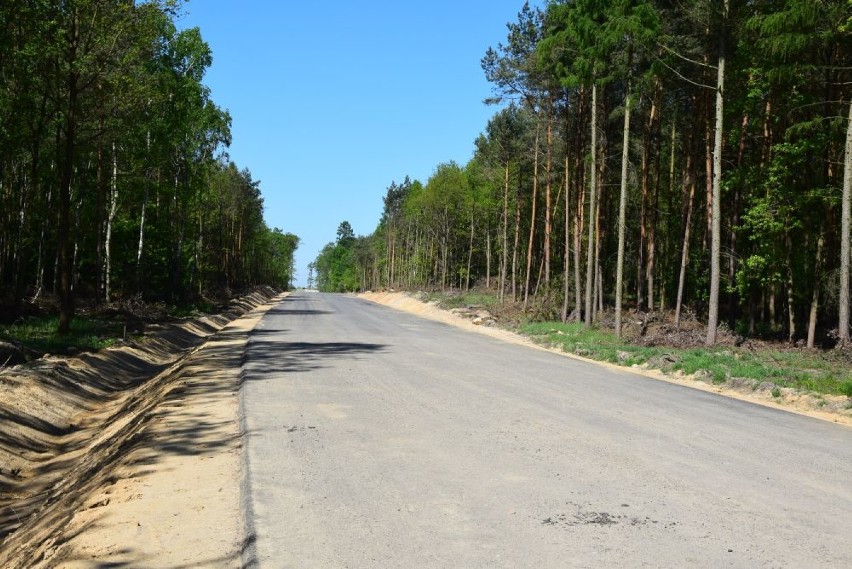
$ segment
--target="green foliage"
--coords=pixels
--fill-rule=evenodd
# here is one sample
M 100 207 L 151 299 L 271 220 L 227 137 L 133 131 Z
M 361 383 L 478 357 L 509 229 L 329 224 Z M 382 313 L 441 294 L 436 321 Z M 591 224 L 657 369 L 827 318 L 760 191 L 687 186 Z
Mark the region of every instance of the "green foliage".
M 714 383 L 722 383 L 733 378 L 749 379 L 757 383 L 769 381 L 781 386 L 828 394 L 847 394 L 852 384 L 852 372 L 844 360 L 834 361 L 815 352 L 766 350 L 756 351 L 733 348 L 726 349 L 655 347 L 638 346 L 619 339 L 610 331 L 587 327 L 578 323 L 537 322 L 522 326 L 519 330 L 536 341 L 580 356 L 625 366 L 639 365 L 670 372 L 705 375 Z
M 96 351 L 113 345 L 116 339 L 123 335 L 123 324 L 89 318 L 77 318 L 72 322 L 70 334 L 62 335 L 57 333 L 58 317 L 41 317 L 33 318 L 0 328 L 0 339 L 7 341 L 13 341 L 37 353 L 47 353 L 58 354 L 67 353 L 69 349 L 88 351 Z
M 311 267 L 316 271 L 316 285 L 319 290 L 325 292 L 352 292 L 363 290 L 364 286 L 363 280 L 364 258 L 369 242 L 369 238 L 356 237 L 350 223 L 344 220 L 339 226 L 337 232 L 337 241 L 333 243 L 328 243 L 321 251 Z
M 518 15 L 518 20 L 507 25 L 509 31 L 506 44 L 499 44 L 497 49 L 489 48 L 480 62 L 486 77 L 494 86 L 494 97 L 486 99 L 486 103 L 496 104 L 507 100 L 518 101 L 529 107 L 537 104 L 536 91 L 540 89 L 543 78 L 536 56 L 537 45 L 542 39 L 542 24 L 543 14 L 538 8 L 532 9 L 526 1 Z
M 337 244 L 347 244 L 353 240 L 355 236 L 352 228 L 348 221 L 342 221 L 337 230 Z
M 489 308 L 497 304 L 497 300 L 494 294 L 471 292 L 456 294 L 449 294 L 438 292 L 427 293 L 424 299 L 427 302 L 435 302 L 441 307 L 446 309 L 470 307 L 471 306 L 480 306 L 485 308 Z
M 177 30 L 178 4 L 175 0 L 132 2 L 113 0 L 71 0 L 67 2 L 13 2 L 0 5 L 0 148 L 0 177 L 0 300 L 15 304 L 36 293 L 73 291 L 74 295 L 108 301 L 140 294 L 149 299 L 185 303 L 211 291 L 227 291 L 258 284 L 288 287 L 293 279 L 292 254 L 299 239 L 265 226 L 259 185 L 247 169 L 238 169 L 222 152 L 231 141 L 231 116 L 215 104 L 203 80 L 213 56 L 199 29 Z

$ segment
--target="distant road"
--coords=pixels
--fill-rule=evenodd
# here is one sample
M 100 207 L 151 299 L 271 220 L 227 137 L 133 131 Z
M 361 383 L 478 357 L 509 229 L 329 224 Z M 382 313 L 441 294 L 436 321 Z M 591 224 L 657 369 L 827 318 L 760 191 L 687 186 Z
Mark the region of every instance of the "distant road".
M 852 567 L 852 429 L 506 343 L 350 297 L 302 292 L 290 296 L 266 315 L 249 340 L 242 397 L 247 433 L 246 461 L 249 493 L 243 500 L 251 518 L 247 557 L 255 556 L 261 567 L 327 568 L 626 567 Z

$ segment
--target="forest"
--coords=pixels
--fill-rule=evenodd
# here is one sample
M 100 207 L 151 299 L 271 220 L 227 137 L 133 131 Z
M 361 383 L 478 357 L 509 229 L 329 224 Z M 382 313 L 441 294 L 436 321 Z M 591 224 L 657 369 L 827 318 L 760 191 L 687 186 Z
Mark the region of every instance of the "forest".
M 356 238 L 346 222 L 310 267 L 321 290 L 410 289 L 485 289 L 546 319 L 577 320 L 591 326 L 611 314 L 617 335 L 627 314 L 667 313 L 677 327 L 683 317 L 697 318 L 706 325 L 706 344 L 713 345 L 722 326 L 736 334 L 821 346 L 849 345 L 850 186 L 852 182 L 852 15 L 848 0 L 558 0 L 537 9 L 526 3 L 507 28 L 506 41 L 486 50 L 480 63 L 493 92 L 484 103 L 495 105 L 495 112 L 476 141 L 468 164 L 439 163 L 426 183 L 406 178 L 387 187 L 380 224 L 371 234 Z
M 0 3 L 0 274 L 0 304 L 4 318 L 15 319 L 25 306 L 50 296 L 58 300 L 60 333 L 69 329 L 76 302 L 107 303 L 137 298 L 179 304 L 192 303 L 207 295 L 229 295 L 260 284 L 284 288 L 291 286 L 298 236 L 265 225 L 259 182 L 230 160 L 225 150 L 231 141 L 231 116 L 214 102 L 203 80 L 213 56 L 199 29 L 177 29 L 182 4 L 176 0 L 11 0 Z

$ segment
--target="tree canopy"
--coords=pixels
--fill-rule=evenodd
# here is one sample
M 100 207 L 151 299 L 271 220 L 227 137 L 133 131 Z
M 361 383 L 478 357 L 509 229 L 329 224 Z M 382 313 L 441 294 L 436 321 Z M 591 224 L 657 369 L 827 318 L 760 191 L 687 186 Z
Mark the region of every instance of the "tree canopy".
M 183 303 L 209 292 L 237 290 L 262 283 L 287 288 L 293 280 L 293 254 L 299 238 L 265 226 L 260 185 L 247 169 L 234 165 L 223 150 L 231 143 L 231 116 L 214 102 L 203 80 L 213 56 L 199 29 L 176 29 L 181 2 L 173 0 L 124 1 L 118 0 L 14 1 L 0 4 L 0 198 L 0 305 L 17 306 L 51 292 L 58 295 L 61 310 L 60 329 L 66 331 L 73 315 L 75 297 L 105 302 L 137 296 Z

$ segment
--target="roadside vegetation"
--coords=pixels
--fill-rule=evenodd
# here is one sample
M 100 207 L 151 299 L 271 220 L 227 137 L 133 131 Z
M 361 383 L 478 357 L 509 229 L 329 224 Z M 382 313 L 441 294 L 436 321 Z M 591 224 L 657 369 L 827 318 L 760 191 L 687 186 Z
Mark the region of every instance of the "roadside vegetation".
M 248 299 L 253 302 L 258 298 L 271 298 L 281 290 L 270 287 L 255 287 L 250 293 L 237 299 L 227 296 L 212 298 L 205 297 L 189 303 L 174 305 L 163 302 L 144 302 L 137 298 L 133 301 L 89 306 L 80 308 L 67 333 L 58 332 L 58 311 L 43 300 L 41 306 L 29 305 L 30 313 L 11 321 L 0 320 L 0 370 L 16 364 L 37 359 L 45 355 L 73 356 L 81 352 L 95 352 L 109 347 L 126 343 L 144 343 L 146 336 L 206 315 L 220 314 L 238 310 Z
M 26 355 L 39 356 L 46 353 L 55 354 L 67 354 L 79 351 L 95 351 L 115 345 L 117 339 L 123 337 L 126 329 L 122 323 L 83 316 L 79 316 L 73 320 L 68 334 L 58 334 L 58 316 L 41 316 L 28 318 L 9 325 L 0 325 L 0 343 L 10 344 L 15 347 L 15 351 L 26 359 Z M 17 363 L 17 356 L 13 362 L 13 351 L 7 348 L 6 353 L 0 347 L 0 367 L 9 363 Z
M 152 328 L 226 310 L 232 298 L 224 295 L 214 298 L 204 296 L 182 304 L 171 304 L 163 302 L 145 301 L 139 296 L 121 302 L 95 303 L 80 308 L 67 333 L 59 333 L 57 307 L 49 301 L 51 296 L 47 295 L 36 303 L 27 304 L 27 312 L 16 317 L 0 319 L 0 368 L 40 357 L 45 354 L 60 355 L 73 355 L 79 352 L 98 351 L 124 341 L 139 340 Z
M 716 347 L 706 347 L 694 323 L 685 325 L 677 332 L 662 318 L 644 327 L 636 318 L 633 326 L 625 326 L 626 334 L 619 338 L 605 323 L 591 328 L 577 322 L 537 321 L 517 318 L 522 314 L 521 307 L 501 304 L 494 293 L 474 291 L 469 293 L 449 293 L 433 292 L 420 294 L 420 300 L 437 303 L 443 309 L 488 310 L 504 326 L 527 336 L 538 343 L 583 357 L 627 367 L 637 367 L 694 376 L 698 380 L 719 385 L 735 383 L 739 388 L 766 389 L 778 398 L 784 388 L 827 395 L 843 395 L 852 398 L 852 354 L 847 350 L 816 350 L 793 346 L 778 342 L 750 341 L 723 331 Z M 603 323 L 612 319 L 601 317 Z M 665 339 L 667 345 L 657 344 Z
M 721 384 L 734 379 L 749 380 L 756 389 L 762 382 L 771 382 L 776 387 L 785 387 L 825 394 L 852 396 L 852 360 L 841 352 L 794 349 L 781 349 L 775 345 L 757 348 L 727 347 L 706 347 L 682 348 L 663 346 L 645 346 L 633 344 L 623 338 L 618 338 L 611 330 L 591 329 L 576 323 L 542 322 L 524 325 L 518 330 L 540 343 L 559 348 L 566 352 L 627 367 L 637 366 L 698 376 L 715 384 Z

